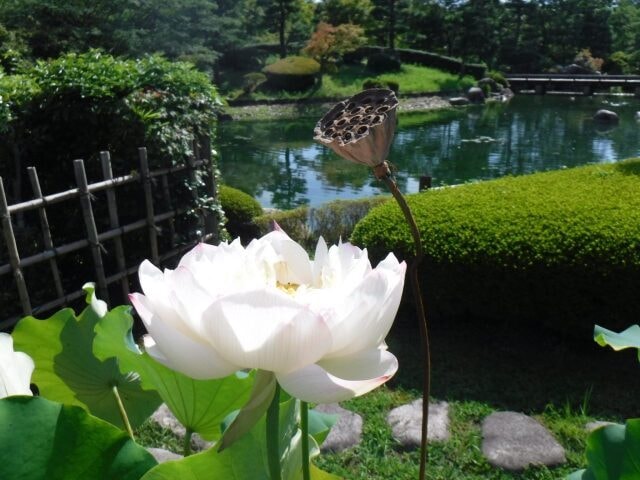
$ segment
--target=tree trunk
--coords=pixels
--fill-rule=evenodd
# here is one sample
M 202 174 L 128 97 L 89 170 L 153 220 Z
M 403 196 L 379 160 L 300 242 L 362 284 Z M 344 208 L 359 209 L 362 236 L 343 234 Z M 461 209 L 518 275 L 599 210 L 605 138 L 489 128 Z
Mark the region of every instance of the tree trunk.
M 279 15 L 279 34 L 280 54 L 280 58 L 285 58 L 287 55 L 287 50 L 285 34 L 286 20 L 286 6 L 283 0 L 280 0 L 279 3 L 280 8 Z
M 389 10 L 388 17 L 389 21 L 388 28 L 388 45 L 389 49 L 393 52 L 395 51 L 395 29 L 396 17 L 395 6 L 396 0 L 389 0 Z

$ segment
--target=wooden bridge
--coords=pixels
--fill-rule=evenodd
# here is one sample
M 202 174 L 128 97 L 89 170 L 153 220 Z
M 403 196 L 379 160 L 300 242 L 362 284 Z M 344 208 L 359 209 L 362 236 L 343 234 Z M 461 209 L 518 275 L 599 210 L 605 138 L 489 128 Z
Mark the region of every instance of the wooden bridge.
M 608 91 L 612 87 L 620 87 L 623 92 L 636 94 L 634 95 L 640 98 L 640 76 L 630 75 L 593 75 L 545 74 L 510 74 L 506 76 L 512 89 L 516 92 L 526 90 L 531 90 L 538 94 L 544 94 L 550 91 L 570 92 L 581 93 L 585 95 L 591 95 L 597 91 Z

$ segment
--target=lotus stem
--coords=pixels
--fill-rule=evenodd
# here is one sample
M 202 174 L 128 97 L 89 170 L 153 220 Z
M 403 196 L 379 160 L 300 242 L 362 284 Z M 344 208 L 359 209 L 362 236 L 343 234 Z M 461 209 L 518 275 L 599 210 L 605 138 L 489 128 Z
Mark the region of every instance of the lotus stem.
M 183 440 L 183 456 L 186 457 L 190 455 L 191 455 L 191 442 L 192 436 L 194 432 L 191 428 L 187 427 L 185 433 Z
M 117 386 L 113 384 L 112 388 L 112 392 L 116 400 L 118 407 L 125 429 L 132 440 L 134 440 L 134 434 L 130 423 L 123 403 L 119 394 Z
M 419 480 L 424 480 L 426 473 L 426 464 L 428 457 L 427 441 L 428 435 L 428 422 L 431 372 L 430 343 L 426 315 L 418 275 L 418 267 L 424 255 L 419 231 L 413 215 L 404 197 L 399 190 L 391 175 L 386 161 L 381 167 L 374 170 L 376 177 L 384 181 L 402 211 L 411 230 L 415 246 L 415 256 L 410 263 L 408 272 L 415 304 L 416 311 L 419 323 L 422 348 L 424 357 L 423 378 L 421 445 Z
M 301 401 L 301 408 L 300 406 L 301 418 L 302 442 L 301 441 L 302 457 L 302 466 L 303 480 L 310 480 L 310 473 L 309 442 L 309 438 L 308 415 L 309 411 L 307 402 Z
M 279 445 L 279 407 L 280 387 L 276 382 L 275 392 L 272 400 L 268 408 L 266 416 L 266 430 L 267 452 L 269 472 L 271 480 L 281 480 L 280 450 Z

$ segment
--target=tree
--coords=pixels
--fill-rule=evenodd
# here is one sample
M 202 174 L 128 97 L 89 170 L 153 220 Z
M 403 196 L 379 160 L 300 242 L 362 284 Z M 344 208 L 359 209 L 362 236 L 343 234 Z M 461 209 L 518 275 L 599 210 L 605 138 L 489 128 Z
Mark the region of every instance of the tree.
M 322 81 L 322 74 L 325 73 L 340 60 L 344 54 L 354 51 L 365 43 L 366 41 L 362 27 L 352 24 L 343 24 L 336 26 L 323 22 L 320 22 L 304 50 L 305 53 L 317 60 L 321 67 L 320 75 L 320 84 Z
M 354 24 L 359 25 L 366 30 L 373 27 L 372 18 L 372 14 L 374 6 L 371 0 L 326 0 L 319 5 L 319 18 L 323 21 L 331 25 L 350 24 Z
M 263 0 L 265 7 L 265 17 L 266 25 L 268 29 L 277 33 L 279 45 L 279 53 L 281 58 L 286 57 L 291 34 L 296 33 L 307 28 L 308 30 L 304 36 L 307 39 L 311 29 L 312 18 L 314 10 L 313 5 L 310 1 L 304 0 Z

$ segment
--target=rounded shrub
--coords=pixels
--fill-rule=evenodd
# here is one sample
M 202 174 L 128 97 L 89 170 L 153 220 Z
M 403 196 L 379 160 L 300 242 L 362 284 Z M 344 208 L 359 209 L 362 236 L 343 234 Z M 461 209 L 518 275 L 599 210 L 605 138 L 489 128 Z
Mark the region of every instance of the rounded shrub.
M 443 315 L 471 314 L 480 317 L 492 317 L 510 321 L 525 320 L 543 321 L 564 329 L 580 329 L 580 334 L 590 331 L 594 323 L 620 328 L 639 319 L 640 301 L 637 289 L 640 284 L 640 159 L 635 159 L 611 165 L 597 165 L 503 179 L 429 191 L 408 197 L 422 235 L 425 259 L 422 265 L 424 291 L 432 312 Z M 411 236 L 400 211 L 394 203 L 388 203 L 371 211 L 355 228 L 351 241 L 368 248 L 371 255 L 379 260 L 391 250 L 406 258 L 413 252 Z
M 262 215 L 263 210 L 259 202 L 249 195 L 239 190 L 225 185 L 221 185 L 218 192 L 222 208 L 227 219 L 225 226 L 230 235 L 234 238 L 239 236 L 243 241 L 247 241 L 260 235 L 258 228 L 254 222 L 254 218 Z
M 267 78 L 267 86 L 279 90 L 296 91 L 308 89 L 314 85 L 316 78 L 320 72 L 320 64 L 312 58 L 299 56 L 291 56 L 279 60 L 267 66 L 262 70 Z
M 383 53 L 374 53 L 368 56 L 367 63 L 367 69 L 371 71 L 376 73 L 397 72 L 401 70 L 401 62 L 394 56 Z

